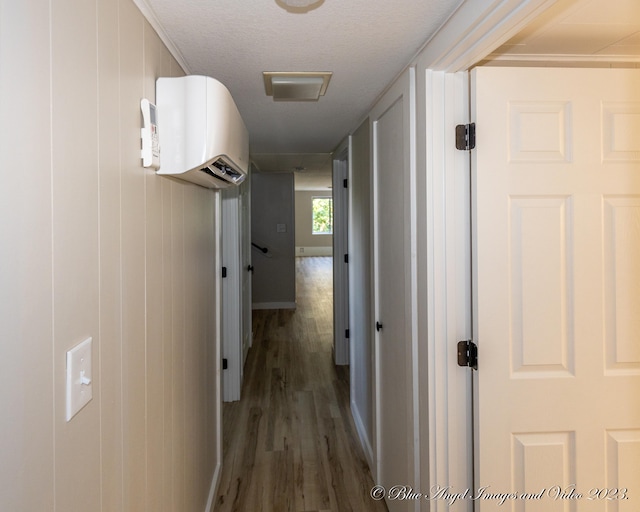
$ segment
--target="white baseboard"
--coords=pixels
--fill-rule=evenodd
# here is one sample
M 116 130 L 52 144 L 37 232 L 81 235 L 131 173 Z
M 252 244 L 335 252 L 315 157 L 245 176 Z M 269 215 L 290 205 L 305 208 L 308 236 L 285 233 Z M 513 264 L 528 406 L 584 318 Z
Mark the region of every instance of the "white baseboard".
M 352 399 L 350 409 L 357 433 L 372 475 L 375 475 L 375 470 L 373 462 L 373 450 L 358 408 L 354 401 Z
M 280 309 L 296 309 L 296 302 L 266 302 L 262 303 L 252 303 L 252 309 L 255 310 Z
M 325 247 L 316 247 L 296 246 L 295 251 L 296 257 L 321 256 L 333 256 L 333 246 Z

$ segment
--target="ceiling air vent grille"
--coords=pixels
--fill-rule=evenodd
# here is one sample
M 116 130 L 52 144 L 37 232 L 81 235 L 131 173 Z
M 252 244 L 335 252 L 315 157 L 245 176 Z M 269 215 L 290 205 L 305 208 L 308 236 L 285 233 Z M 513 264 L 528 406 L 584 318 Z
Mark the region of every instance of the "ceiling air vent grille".
M 263 72 L 264 81 L 266 94 L 273 97 L 274 101 L 318 101 L 320 96 L 325 95 L 332 73 L 330 72 Z

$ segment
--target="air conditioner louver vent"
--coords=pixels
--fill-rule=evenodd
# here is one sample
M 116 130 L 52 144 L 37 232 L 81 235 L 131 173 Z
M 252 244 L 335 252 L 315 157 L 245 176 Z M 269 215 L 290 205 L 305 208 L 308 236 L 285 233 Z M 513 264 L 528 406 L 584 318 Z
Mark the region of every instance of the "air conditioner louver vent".
M 204 173 L 213 178 L 219 182 L 219 186 L 224 187 L 231 185 L 238 185 L 243 182 L 246 176 L 238 172 L 237 172 L 221 160 L 213 162 L 209 165 L 200 169 Z

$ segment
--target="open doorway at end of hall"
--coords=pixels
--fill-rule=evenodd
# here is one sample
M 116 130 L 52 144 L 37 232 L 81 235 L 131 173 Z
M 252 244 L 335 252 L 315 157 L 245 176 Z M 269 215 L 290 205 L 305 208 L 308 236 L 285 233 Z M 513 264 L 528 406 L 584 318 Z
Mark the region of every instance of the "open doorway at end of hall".
M 331 268 L 332 289 L 325 291 L 332 300 L 332 350 L 334 364 L 345 365 L 349 363 L 348 330 L 348 286 L 347 221 L 346 193 L 347 163 L 346 158 L 341 161 L 333 160 L 333 174 L 328 186 L 321 189 L 296 189 L 295 200 L 296 243 L 295 252 L 297 261 L 309 258 L 325 258 L 325 263 L 332 263 Z M 306 265 L 300 265 L 296 268 L 306 268 Z

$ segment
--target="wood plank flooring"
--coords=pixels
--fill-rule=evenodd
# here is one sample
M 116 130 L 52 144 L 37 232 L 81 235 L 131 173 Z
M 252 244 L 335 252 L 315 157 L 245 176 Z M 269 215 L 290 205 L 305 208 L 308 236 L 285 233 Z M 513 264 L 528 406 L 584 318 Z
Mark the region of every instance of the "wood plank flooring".
M 224 460 L 220 486 L 215 508 L 216 512 L 237 511 L 265 512 L 386 511 L 385 503 L 371 500 L 370 493 L 373 481 L 358 441 L 349 410 L 348 367 L 336 367 L 332 360 L 332 259 L 324 257 L 297 258 L 297 310 L 266 310 L 253 312 L 253 345 L 247 358 L 241 401 L 223 404 L 223 440 Z

